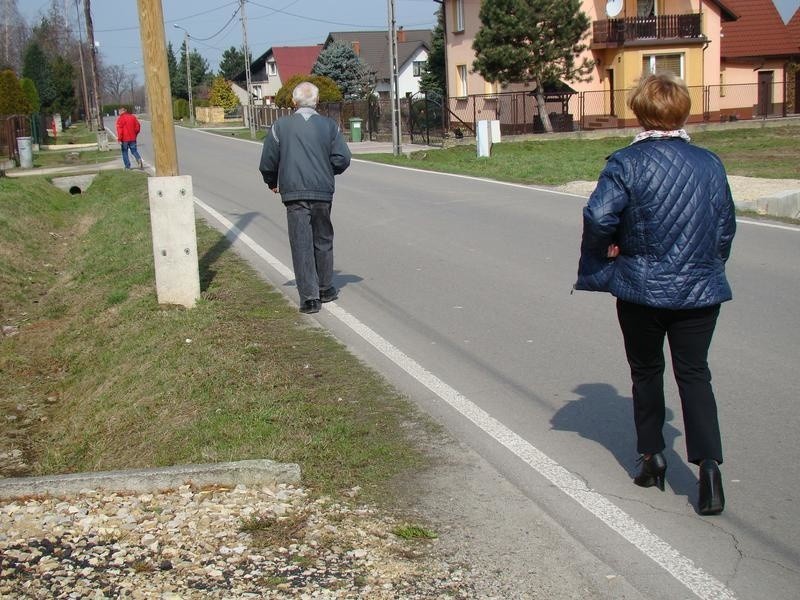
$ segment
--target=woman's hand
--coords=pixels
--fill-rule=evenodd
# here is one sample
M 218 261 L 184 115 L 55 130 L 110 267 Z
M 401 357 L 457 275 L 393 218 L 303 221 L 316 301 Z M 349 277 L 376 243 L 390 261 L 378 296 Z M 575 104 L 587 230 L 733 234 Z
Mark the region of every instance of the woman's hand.
M 618 257 L 620 253 L 620 249 L 618 245 L 612 243 L 608 246 L 607 253 L 607 257 L 610 258 L 614 258 Z

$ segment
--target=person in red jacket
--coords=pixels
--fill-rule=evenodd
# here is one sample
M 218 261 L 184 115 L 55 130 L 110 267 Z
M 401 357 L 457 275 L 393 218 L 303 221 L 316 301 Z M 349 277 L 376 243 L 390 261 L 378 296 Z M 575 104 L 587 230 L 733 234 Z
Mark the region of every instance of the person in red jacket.
M 130 150 L 137 162 L 139 169 L 143 169 L 143 163 L 140 155 L 137 149 L 137 137 L 140 131 L 141 127 L 139 122 L 135 115 L 128 113 L 125 107 L 119 108 L 119 115 L 116 124 L 117 138 L 120 143 L 123 161 L 126 170 L 131 168 L 128 152 Z

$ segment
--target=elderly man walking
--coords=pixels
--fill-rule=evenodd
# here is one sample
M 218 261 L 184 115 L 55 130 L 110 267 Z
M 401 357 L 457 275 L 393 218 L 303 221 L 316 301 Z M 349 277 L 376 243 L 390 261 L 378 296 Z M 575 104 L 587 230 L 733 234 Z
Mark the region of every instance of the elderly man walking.
M 335 300 L 339 293 L 333 285 L 333 241 L 334 233 L 330 217 L 335 186 L 334 177 L 347 169 L 350 163 L 351 153 L 335 121 L 316 112 L 319 93 L 317 86 L 304 81 L 294 88 L 292 98 L 296 111 L 290 116 L 280 118 L 272 127 L 264 142 L 259 169 L 267 186 L 275 193 L 279 193 L 287 211 L 288 233 L 296 282 L 300 300 L 300 313 L 317 313 L 321 308 L 321 303 Z

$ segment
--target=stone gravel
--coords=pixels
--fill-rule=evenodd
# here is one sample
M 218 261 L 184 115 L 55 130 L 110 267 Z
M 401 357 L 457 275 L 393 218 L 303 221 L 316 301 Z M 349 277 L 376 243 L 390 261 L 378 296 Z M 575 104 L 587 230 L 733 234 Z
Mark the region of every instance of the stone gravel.
M 128 494 L 87 490 L 71 497 L 34 497 L 0 500 L 0 598 L 94 599 L 115 598 L 176 600 L 185 599 L 295 598 L 410 599 L 475 598 L 466 569 L 436 557 L 437 540 L 404 539 L 393 532 L 405 523 L 370 506 L 357 504 L 358 489 L 350 491 L 347 501 L 313 497 L 303 488 L 283 484 L 274 488 L 250 486 L 196 488 L 188 485 L 160 493 Z
M 734 202 L 738 204 L 752 201 L 786 191 L 800 191 L 800 179 L 766 179 L 729 175 L 728 178 Z M 596 185 L 597 181 L 573 181 L 555 189 L 587 197 L 591 194 Z

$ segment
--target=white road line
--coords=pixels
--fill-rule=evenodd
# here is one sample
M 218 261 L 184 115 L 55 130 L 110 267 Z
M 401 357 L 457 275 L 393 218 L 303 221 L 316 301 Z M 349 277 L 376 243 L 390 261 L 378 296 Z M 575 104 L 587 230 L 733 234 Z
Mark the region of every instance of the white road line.
M 702 600 L 735 600 L 734 594 L 724 584 L 705 572 L 602 495 L 587 487 L 584 482 L 426 369 L 334 302 L 326 303 L 326 310 L 379 351 L 383 355 L 510 451 L 613 530 L 668 572 Z M 231 240 L 240 240 L 288 280 L 294 277 L 293 272 L 217 211 L 195 198 L 196 204 L 222 224 L 227 230 L 226 237 Z

